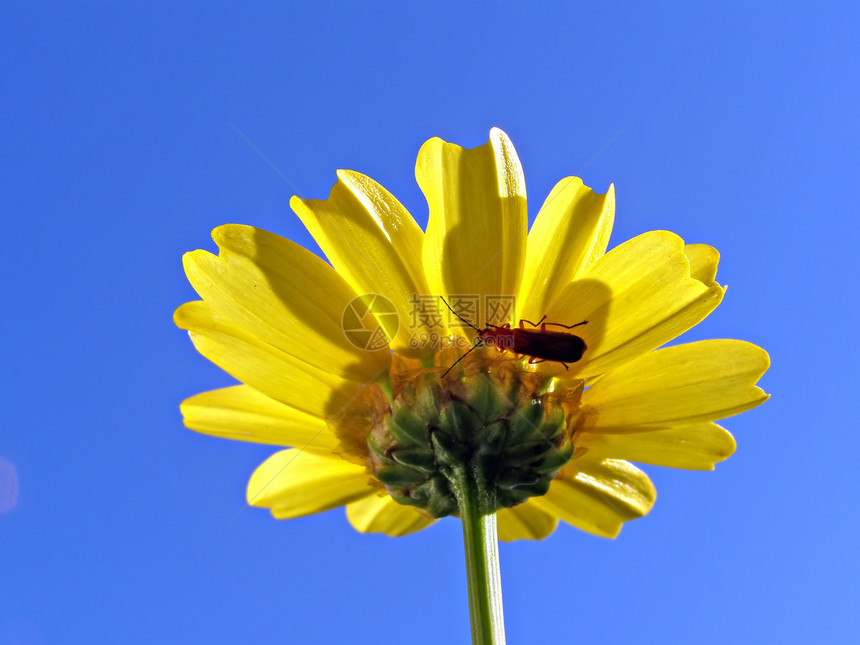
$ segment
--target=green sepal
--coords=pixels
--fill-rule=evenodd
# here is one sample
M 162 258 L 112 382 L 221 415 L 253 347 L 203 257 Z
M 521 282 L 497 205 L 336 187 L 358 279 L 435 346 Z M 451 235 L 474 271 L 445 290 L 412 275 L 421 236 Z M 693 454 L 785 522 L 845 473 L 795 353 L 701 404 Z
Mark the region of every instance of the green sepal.
M 437 494 L 444 496 L 453 496 L 453 493 L 450 482 L 447 477 L 441 474 L 437 474 L 433 479 L 434 489 Z
M 528 472 L 518 469 L 507 469 L 501 473 L 496 479 L 497 485 L 501 488 L 510 490 L 519 486 L 535 484 L 539 479 L 539 474 Z
M 539 460 L 529 465 L 529 468 L 539 473 L 554 473 L 568 463 L 573 452 L 573 443 L 567 442 L 566 444 L 554 450 L 549 451 Z
M 552 443 L 545 441 L 530 441 L 523 443 L 508 447 L 502 456 L 505 463 L 513 467 L 528 463 L 532 463 L 548 451 L 554 448 Z
M 412 498 L 416 500 L 421 500 L 425 506 L 427 501 L 438 494 L 436 485 L 433 480 L 427 480 L 411 489 L 410 493 Z
M 481 431 L 479 447 L 480 453 L 485 454 L 498 454 L 506 443 L 508 434 L 508 425 L 506 420 L 503 419 L 489 424 Z
M 458 510 L 458 505 L 456 499 L 452 496 L 435 496 L 429 499 L 427 506 L 427 512 L 433 517 L 438 519 L 450 515 Z
M 408 446 L 422 447 L 427 445 L 428 435 L 427 427 L 425 421 L 418 416 L 415 412 L 405 407 L 401 407 L 395 411 L 393 417 L 390 421 L 388 428 L 390 433 L 397 444 Z
M 368 437 L 367 442 L 369 448 L 372 454 L 381 462 L 385 464 L 392 464 L 395 462 L 386 453 L 384 449 L 380 446 L 378 437 L 371 433 Z
M 519 494 L 526 494 L 526 498 L 542 496 L 548 492 L 552 477 L 541 477 L 536 482 L 529 484 L 524 484 L 516 487 L 511 491 Z
M 520 408 L 514 412 L 510 419 L 510 441 L 514 444 L 544 436 L 541 430 L 544 419 L 544 409 L 542 403 L 537 399 L 532 399 L 527 405 Z
M 397 450 L 390 453 L 393 460 L 402 465 L 418 469 L 426 473 L 431 473 L 437 471 L 436 457 L 432 450 L 424 448 L 417 448 L 413 449 Z
M 439 384 L 433 383 L 428 383 L 420 391 L 415 400 L 416 410 L 425 423 L 431 425 L 436 425 L 440 415 L 440 410 L 442 407 L 442 392 Z
M 386 465 L 377 469 L 376 473 L 377 479 L 387 486 L 400 488 L 412 486 L 423 482 L 427 479 L 425 474 L 410 467 L 395 465 Z
M 469 390 L 468 402 L 479 419 L 485 423 L 494 419 L 500 416 L 510 404 L 499 393 L 495 384 L 486 375 L 482 375 L 469 383 L 472 387 Z
M 469 455 L 469 449 L 441 431 L 437 431 L 431 434 L 432 444 L 437 460 L 451 468 L 462 466 Z
M 541 430 L 543 436 L 548 439 L 553 439 L 562 433 L 564 424 L 564 411 L 560 408 L 554 408 L 549 413 Z
M 440 419 L 440 425 L 453 434 L 456 439 L 463 443 L 471 442 L 476 435 L 482 423 L 475 414 L 463 403 L 457 400 L 454 400 L 446 406 L 442 412 Z
M 403 505 L 413 506 L 423 508 L 426 506 L 426 499 L 418 498 L 403 494 L 398 489 L 389 489 L 389 495 L 397 502 Z

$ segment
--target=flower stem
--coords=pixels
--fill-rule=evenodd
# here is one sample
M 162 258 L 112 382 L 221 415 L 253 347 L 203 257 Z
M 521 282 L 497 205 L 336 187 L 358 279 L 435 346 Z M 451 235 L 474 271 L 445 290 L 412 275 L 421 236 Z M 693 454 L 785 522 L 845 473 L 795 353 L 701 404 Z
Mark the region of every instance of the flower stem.
M 470 468 L 461 468 L 454 486 L 463 526 L 472 637 L 473 645 L 504 645 L 505 641 L 502 598 L 495 512 L 486 510 L 493 507 L 486 503 L 486 495 Z

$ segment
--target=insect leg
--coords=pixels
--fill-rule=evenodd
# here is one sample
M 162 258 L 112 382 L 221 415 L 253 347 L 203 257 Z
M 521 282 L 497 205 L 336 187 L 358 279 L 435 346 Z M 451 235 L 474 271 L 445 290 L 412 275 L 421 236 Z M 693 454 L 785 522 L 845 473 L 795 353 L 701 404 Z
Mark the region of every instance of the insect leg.
M 537 327 L 541 325 L 546 318 L 546 314 L 536 323 L 535 323 L 525 319 L 521 319 L 519 325 L 521 329 L 525 327 L 523 323 L 527 323 L 534 327 Z
M 562 327 L 567 329 L 571 329 L 588 323 L 587 319 L 585 321 L 580 322 L 573 325 L 566 325 L 559 323 L 553 323 L 549 322 L 547 323 L 543 323 L 542 328 L 542 332 L 546 326 L 557 326 Z

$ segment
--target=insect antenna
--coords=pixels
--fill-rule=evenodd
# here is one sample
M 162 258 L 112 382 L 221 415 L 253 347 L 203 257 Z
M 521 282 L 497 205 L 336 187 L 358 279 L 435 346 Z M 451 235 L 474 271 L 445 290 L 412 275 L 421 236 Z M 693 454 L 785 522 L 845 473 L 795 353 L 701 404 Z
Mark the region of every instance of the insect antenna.
M 470 353 L 476 349 L 484 344 L 479 337 L 473 346 L 464 354 L 453 363 L 439 379 L 442 379 L 461 361 Z
M 461 317 L 447 302 L 441 295 L 440 298 L 449 310 L 459 319 L 480 334 L 481 330 L 476 327 L 468 321 Z
M 478 347 L 483 346 L 483 343 L 480 335 L 482 331 L 465 319 L 456 312 L 442 296 L 439 297 L 445 305 L 457 318 L 476 331 L 479 335 L 472 347 L 452 364 L 440 378 L 443 378 L 461 361 L 470 353 Z

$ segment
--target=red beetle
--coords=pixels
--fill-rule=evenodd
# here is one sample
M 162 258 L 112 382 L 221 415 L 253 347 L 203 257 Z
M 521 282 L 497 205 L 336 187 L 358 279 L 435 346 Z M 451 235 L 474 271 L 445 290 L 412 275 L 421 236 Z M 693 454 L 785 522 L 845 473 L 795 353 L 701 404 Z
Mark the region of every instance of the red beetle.
M 571 325 L 557 323 L 545 322 L 546 315 L 536 323 L 523 319 L 519 320 L 519 328 L 512 328 L 508 322 L 500 326 L 488 324 L 484 329 L 479 329 L 457 314 L 444 298 L 440 298 L 456 317 L 479 333 L 478 337 L 470 350 L 456 361 L 442 376 L 443 378 L 459 362 L 474 349 L 483 345 L 496 347 L 501 351 L 509 350 L 522 356 L 529 356 L 529 364 L 551 361 L 559 362 L 568 370 L 568 364 L 579 361 L 587 347 L 582 338 L 566 331 L 548 331 L 547 326 L 554 326 L 570 329 L 586 324 L 587 320 Z M 525 323 L 530 325 L 536 329 L 525 329 Z

